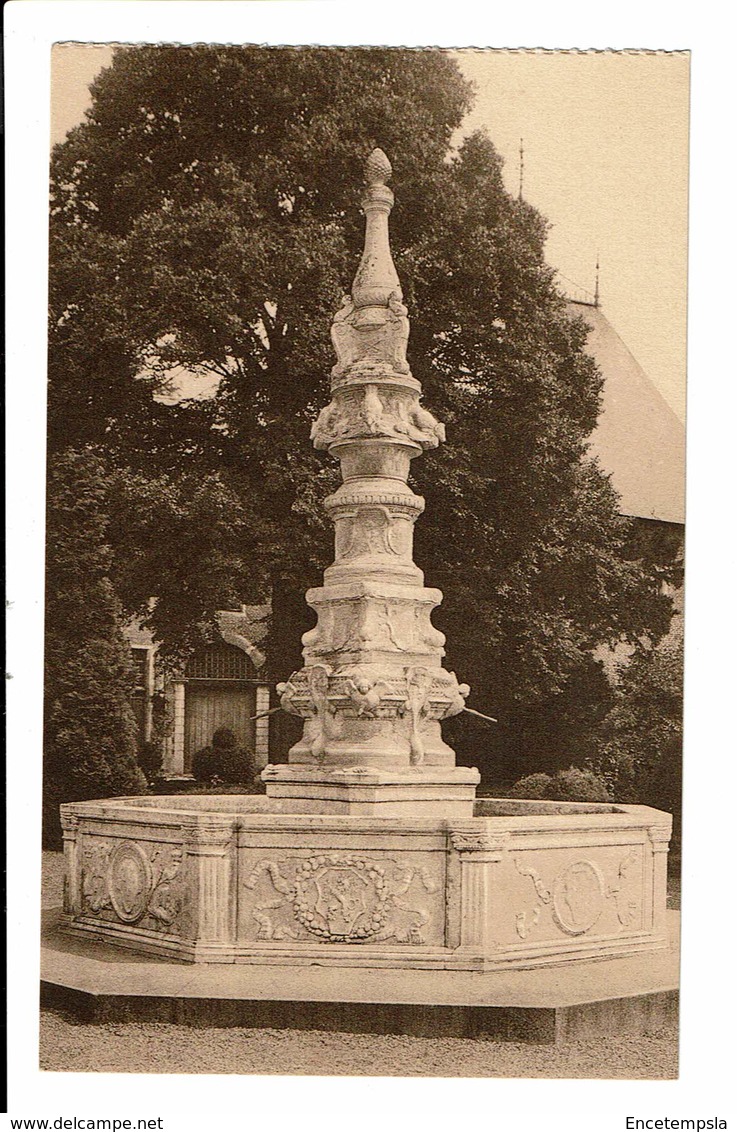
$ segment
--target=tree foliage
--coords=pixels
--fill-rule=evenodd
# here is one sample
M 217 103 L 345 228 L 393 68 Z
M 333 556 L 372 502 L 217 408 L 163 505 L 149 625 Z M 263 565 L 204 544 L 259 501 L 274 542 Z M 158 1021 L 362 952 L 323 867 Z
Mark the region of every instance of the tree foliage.
M 546 222 L 531 206 L 504 191 L 501 160 L 486 135 L 473 133 L 454 151 L 450 144 L 471 103 L 471 92 L 450 56 L 435 50 L 223 47 L 141 47 L 121 49 L 95 83 L 88 118 L 54 151 L 52 174 L 50 437 L 51 447 L 97 443 L 119 474 L 110 509 L 115 582 L 128 610 L 144 612 L 147 596 L 160 597 L 148 623 L 171 651 L 189 648 L 220 606 L 276 595 L 269 659 L 275 677 L 299 664 L 299 635 L 312 621 L 301 596 L 331 561 L 330 530 L 320 502 L 337 485 L 337 467 L 310 451 L 309 424 L 329 396 L 330 320 L 358 264 L 363 236 L 357 198 L 365 156 L 377 144 L 392 158 L 397 201 L 392 217 L 392 248 L 413 325 L 409 357 L 429 407 L 447 425 L 448 444 L 413 464 L 413 487 L 428 499 L 427 515 L 417 526 L 416 560 L 446 597 L 434 620 L 448 635 L 448 663 L 473 685 L 473 703 L 504 721 L 494 734 L 460 720 L 454 738 L 469 760 L 518 760 L 524 747 L 542 764 L 569 765 L 571 740 L 607 709 L 606 681 L 590 654 L 596 644 L 663 634 L 671 609 L 661 590 L 664 568 L 630 552 L 628 523 L 617 515 L 617 498 L 606 478 L 585 452 L 599 409 L 601 378 L 584 349 L 586 327 L 569 317 L 544 256 Z M 180 372 L 219 379 L 212 399 L 162 403 L 167 384 Z
M 672 628 L 656 647 L 639 655 L 622 673 L 614 705 L 597 730 L 592 765 L 601 774 L 605 776 L 618 800 L 649 804 L 677 815 L 680 813 L 681 787 L 683 648 L 683 619 L 674 619 Z
M 49 465 L 47 529 L 48 540 L 45 639 L 46 692 L 44 706 L 44 837 L 47 844 L 57 844 L 59 839 L 58 804 L 65 801 L 144 792 L 147 785 L 136 764 L 136 724 L 130 704 L 133 683 L 130 650 L 121 630 L 121 607 L 109 578 L 111 551 L 106 542 L 106 479 L 104 465 L 92 455 L 69 452 L 53 456 Z

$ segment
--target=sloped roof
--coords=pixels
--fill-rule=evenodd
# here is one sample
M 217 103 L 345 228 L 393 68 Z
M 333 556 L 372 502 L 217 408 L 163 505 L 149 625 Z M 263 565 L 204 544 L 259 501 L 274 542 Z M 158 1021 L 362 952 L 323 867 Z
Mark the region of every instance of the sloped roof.
M 621 510 L 624 515 L 682 524 L 685 518 L 685 428 L 608 321 L 600 307 L 569 300 L 569 314 L 582 316 L 592 329 L 585 348 L 595 359 L 604 377 L 602 411 L 596 428 L 590 439 L 590 452 L 597 457 L 602 468 L 611 476 L 612 484 L 621 497 Z

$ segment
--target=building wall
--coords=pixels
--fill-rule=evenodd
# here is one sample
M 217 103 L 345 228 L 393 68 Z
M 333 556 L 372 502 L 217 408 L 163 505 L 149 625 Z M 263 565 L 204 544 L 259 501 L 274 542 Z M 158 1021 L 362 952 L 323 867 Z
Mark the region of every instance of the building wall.
M 162 776 L 171 780 L 190 777 L 193 745 L 199 734 L 203 746 L 212 741 L 212 732 L 219 726 L 230 726 L 242 742 L 253 750 L 258 768 L 268 763 L 269 717 L 252 718 L 269 710 L 270 696 L 268 682 L 258 674 L 265 667 L 263 654 L 243 630 L 249 627 L 244 610 L 220 615 L 223 651 L 241 649 L 244 659 L 243 672 L 247 679 L 217 679 L 218 672 L 212 673 L 213 679 L 188 679 L 186 672 L 165 678 L 156 663 L 157 647 L 150 632 L 134 621 L 126 628 L 126 637 L 136 654 L 137 666 L 141 676 L 136 693 L 134 708 L 141 725 L 141 740 L 148 741 L 152 738 L 154 698 L 157 692 L 163 693 L 169 733 L 164 741 Z

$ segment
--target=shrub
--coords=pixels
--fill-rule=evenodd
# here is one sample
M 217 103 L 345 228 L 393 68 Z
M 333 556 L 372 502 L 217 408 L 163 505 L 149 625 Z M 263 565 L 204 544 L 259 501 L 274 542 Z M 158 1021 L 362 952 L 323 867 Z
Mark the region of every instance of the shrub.
M 552 777 L 543 773 L 532 774 L 517 781 L 510 791 L 510 797 L 529 799 L 543 799 L 559 801 L 607 802 L 612 800 L 607 784 L 603 777 L 590 770 L 571 766 L 566 770 L 559 771 Z
M 218 750 L 230 750 L 236 747 L 237 740 L 233 731 L 226 727 L 219 727 L 213 735 L 212 747 Z
M 137 758 L 138 766 L 149 784 L 153 784 L 159 777 L 163 759 L 161 746 L 154 739 L 147 741 L 140 741 L 138 749 Z
M 515 798 L 536 799 L 543 799 L 551 797 L 550 791 L 552 787 L 552 777 L 544 773 L 535 773 L 519 779 L 510 789 L 510 796 Z
M 605 779 L 590 769 L 583 769 L 573 766 L 565 770 L 558 771 L 553 780 L 554 788 L 557 792 L 555 797 L 560 800 L 604 802 L 612 801 L 612 798 Z
M 231 730 L 223 727 L 216 730 L 213 736 L 212 744 L 196 753 L 193 760 L 193 775 L 198 782 L 214 784 L 221 783 L 242 784 L 252 786 L 256 777 L 257 771 L 254 756 L 250 751 L 237 745 L 237 738 Z

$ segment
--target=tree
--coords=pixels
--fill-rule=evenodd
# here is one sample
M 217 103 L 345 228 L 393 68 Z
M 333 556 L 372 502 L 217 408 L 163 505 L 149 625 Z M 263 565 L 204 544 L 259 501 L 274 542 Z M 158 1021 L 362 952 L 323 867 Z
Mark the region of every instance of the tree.
M 680 838 L 679 816 L 681 799 L 683 636 L 683 621 L 676 618 L 668 635 L 654 648 L 640 654 L 622 673 L 615 704 L 597 729 L 595 746 L 591 764 L 597 772 L 604 775 L 618 800 L 648 804 L 676 815 L 675 840 Z
M 312 620 L 302 596 L 331 559 L 330 532 L 320 502 L 337 484 L 337 469 L 309 450 L 309 425 L 328 398 L 329 324 L 361 255 L 362 227 L 356 199 L 365 155 L 378 143 L 391 156 L 398 199 L 392 218 L 392 247 L 413 323 L 409 358 L 432 410 L 448 427 L 448 444 L 413 465 L 413 486 L 428 499 L 428 514 L 417 526 L 416 560 L 446 597 L 435 623 L 448 634 L 448 660 L 473 687 L 473 703 L 504 721 L 496 732 L 482 732 L 466 717 L 454 723 L 455 739 L 469 762 L 493 754 L 499 773 L 517 765 L 526 746 L 549 767 L 570 764 L 570 744 L 606 710 L 606 681 L 590 654 L 596 644 L 663 634 L 671 606 L 660 590 L 666 567 L 630 554 L 628 523 L 617 515 L 617 497 L 600 469 L 586 457 L 586 441 L 598 417 L 601 377 L 584 351 L 585 326 L 569 318 L 544 257 L 546 222 L 533 208 L 504 191 L 501 160 L 484 134 L 471 135 L 453 152 L 449 144 L 471 102 L 471 90 L 443 52 L 386 49 L 122 48 L 95 83 L 88 117 L 53 154 L 50 436 L 53 444 L 96 441 L 140 493 L 121 491 L 111 525 L 118 589 L 131 612 L 176 578 L 148 618 L 159 638 L 176 650 L 207 622 L 228 591 L 254 602 L 273 592 L 276 615 L 268 649 L 272 671 L 280 677 L 299 664 L 299 636 Z M 180 370 L 219 378 L 218 393 L 208 402 L 164 406 L 153 396 Z M 228 544 L 212 558 L 214 528 Z
M 90 453 L 68 452 L 51 458 L 48 479 L 44 729 L 44 843 L 50 847 L 59 845 L 58 803 L 95 797 L 146 792 L 146 782 L 136 764 L 136 723 L 129 703 L 133 684 L 130 652 L 121 629 L 121 608 L 109 578 L 111 552 L 106 543 L 106 476 L 103 462 Z

